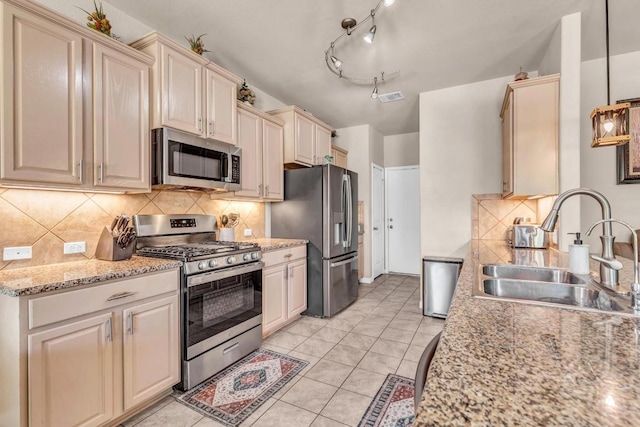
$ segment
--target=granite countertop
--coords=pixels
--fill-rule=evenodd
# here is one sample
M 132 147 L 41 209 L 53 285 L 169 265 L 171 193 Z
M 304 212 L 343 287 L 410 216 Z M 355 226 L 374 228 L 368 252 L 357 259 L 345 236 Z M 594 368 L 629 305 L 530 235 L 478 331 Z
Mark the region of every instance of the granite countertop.
M 294 239 L 272 238 L 261 238 L 257 239 L 248 240 L 249 242 L 256 243 L 260 246 L 263 252 L 267 252 L 286 248 L 291 247 L 306 245 L 309 241 L 305 239 Z
M 0 271 L 0 294 L 14 297 L 34 294 L 101 282 L 144 274 L 153 272 L 178 268 L 182 265 L 180 261 L 134 256 L 130 259 L 122 261 L 104 261 L 95 259 L 83 261 L 56 264 Z
M 567 265 L 567 255 L 554 251 L 510 250 L 504 242 L 472 241 L 469 254 L 465 260 L 442 336 L 432 364 L 414 426 L 454 426 L 461 425 L 484 426 L 506 425 L 533 426 L 623 426 L 640 425 L 640 318 L 485 299 L 472 298 L 472 288 L 478 263 L 500 263 L 511 262 L 563 267 Z M 620 283 L 631 283 L 633 275 L 632 263 L 626 262 L 620 276 Z

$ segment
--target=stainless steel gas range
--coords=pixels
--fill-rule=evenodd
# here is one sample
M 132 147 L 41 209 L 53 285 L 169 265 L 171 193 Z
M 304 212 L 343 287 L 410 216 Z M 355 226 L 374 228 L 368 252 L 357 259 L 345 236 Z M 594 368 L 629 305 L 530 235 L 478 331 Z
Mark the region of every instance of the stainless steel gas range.
M 182 260 L 183 264 L 181 277 L 182 363 L 182 380 L 178 387 L 183 390 L 188 390 L 258 348 L 262 342 L 262 264 L 260 248 L 254 243 L 222 242 L 216 240 L 217 221 L 214 215 L 136 215 L 133 220 L 137 236 L 136 255 Z

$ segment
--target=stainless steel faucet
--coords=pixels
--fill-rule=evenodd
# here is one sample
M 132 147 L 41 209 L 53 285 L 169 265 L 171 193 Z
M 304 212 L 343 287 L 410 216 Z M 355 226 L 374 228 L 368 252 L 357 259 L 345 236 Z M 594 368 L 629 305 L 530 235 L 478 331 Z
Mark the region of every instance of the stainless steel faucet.
M 618 271 L 611 267 L 613 263 L 618 262 L 615 258 L 613 250 L 614 237 L 612 231 L 611 221 L 602 221 L 603 233 L 600 237 L 602 249 L 601 256 L 591 255 L 593 259 L 600 262 L 600 283 L 605 286 L 617 292 L 618 290 Z M 545 231 L 551 232 L 554 230 L 558 217 L 559 210 L 564 201 L 570 197 L 576 195 L 587 195 L 592 197 L 601 205 L 602 213 L 602 220 L 611 220 L 611 206 L 607 199 L 600 193 L 590 189 L 582 188 L 578 188 L 563 192 L 559 195 L 554 203 L 550 212 L 540 228 Z
M 603 219 L 594 223 L 585 234 L 589 235 L 598 224 L 607 222 L 610 223 L 618 223 L 628 228 L 631 232 L 633 236 L 632 243 L 633 243 L 634 263 L 634 282 L 630 285 L 631 297 L 631 306 L 636 313 L 640 312 L 640 272 L 638 260 L 638 237 L 636 231 L 628 223 L 615 219 Z M 614 263 L 612 267 L 618 269 L 622 268 L 621 262 L 619 268 L 616 268 L 617 264 Z M 619 261 L 615 260 L 618 264 Z

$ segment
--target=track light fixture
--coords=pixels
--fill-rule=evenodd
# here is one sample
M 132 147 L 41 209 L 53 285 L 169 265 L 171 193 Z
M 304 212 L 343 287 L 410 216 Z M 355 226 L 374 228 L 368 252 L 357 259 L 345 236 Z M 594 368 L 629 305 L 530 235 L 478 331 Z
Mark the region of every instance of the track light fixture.
M 330 71 L 340 78 L 356 84 L 360 84 L 369 85 L 373 79 L 374 87 L 371 96 L 374 99 L 378 97 L 378 82 L 382 83 L 399 75 L 399 71 L 388 73 L 382 71 L 373 77 L 359 77 L 345 74 L 343 70 L 343 62 L 336 56 L 335 52 L 337 44 L 365 24 L 370 20 L 372 24 L 368 31 L 363 37 L 364 41 L 370 44 L 373 43 L 377 29 L 375 22 L 375 16 L 382 5 L 391 6 L 396 0 L 380 0 L 377 4 L 363 20 L 358 23 L 354 18 L 346 18 L 342 20 L 341 25 L 344 31 L 334 40 L 331 42 L 330 46 L 325 52 L 325 61 Z

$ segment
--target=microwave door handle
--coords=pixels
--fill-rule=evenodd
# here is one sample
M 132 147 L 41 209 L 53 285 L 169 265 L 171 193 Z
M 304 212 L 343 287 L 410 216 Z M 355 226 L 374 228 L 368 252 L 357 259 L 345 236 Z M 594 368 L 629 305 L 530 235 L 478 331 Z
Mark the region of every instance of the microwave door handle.
M 227 153 L 223 153 L 222 156 L 221 167 L 220 176 L 221 180 L 225 182 L 229 182 L 230 180 L 230 163 L 229 159 L 230 155 Z

